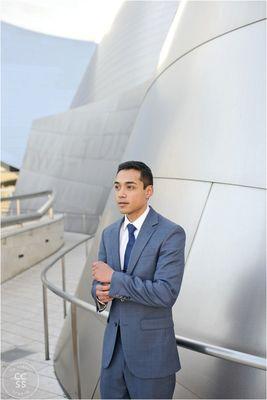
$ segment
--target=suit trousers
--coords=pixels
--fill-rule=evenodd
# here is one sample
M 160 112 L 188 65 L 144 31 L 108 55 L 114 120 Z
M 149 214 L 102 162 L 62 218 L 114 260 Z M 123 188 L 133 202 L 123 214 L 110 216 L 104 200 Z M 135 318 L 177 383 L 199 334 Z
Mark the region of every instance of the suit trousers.
M 172 399 L 175 387 L 175 373 L 166 377 L 149 379 L 137 377 L 131 373 L 126 363 L 121 342 L 120 327 L 118 327 L 116 342 L 112 359 L 108 368 L 101 368 L 100 387 L 101 399 Z

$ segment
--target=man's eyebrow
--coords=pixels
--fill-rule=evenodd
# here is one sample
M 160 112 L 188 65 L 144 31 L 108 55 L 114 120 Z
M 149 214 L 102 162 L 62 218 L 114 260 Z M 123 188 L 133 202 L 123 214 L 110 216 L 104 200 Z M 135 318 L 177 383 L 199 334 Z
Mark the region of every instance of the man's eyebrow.
M 123 183 L 128 184 L 132 184 L 136 185 L 138 184 L 134 181 L 127 181 Z M 122 184 L 120 182 L 116 181 L 115 180 L 114 184 Z

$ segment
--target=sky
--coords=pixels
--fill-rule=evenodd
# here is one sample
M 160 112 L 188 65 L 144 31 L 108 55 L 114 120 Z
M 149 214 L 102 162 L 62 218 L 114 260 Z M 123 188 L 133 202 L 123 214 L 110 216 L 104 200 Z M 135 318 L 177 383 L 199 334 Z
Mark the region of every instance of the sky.
M 2 21 L 14 25 L 33 31 L 65 38 L 88 41 L 99 43 L 103 37 L 109 30 L 116 15 L 123 2 L 122 0 L 1 0 L 1 7 Z
M 8 164 L 20 168 L 22 164 L 32 123 L 36 119 L 68 110 L 86 69 L 98 44 L 111 27 L 113 21 L 123 2 L 119 0 L 1 0 L 1 85 L 2 114 L 1 121 L 1 160 Z
M 67 111 L 71 103 L 96 47 L 95 43 L 55 37 L 30 31 L 2 22 L 1 31 L 1 117 L 1 160 L 20 169 L 21 166 L 33 120 L 49 115 Z

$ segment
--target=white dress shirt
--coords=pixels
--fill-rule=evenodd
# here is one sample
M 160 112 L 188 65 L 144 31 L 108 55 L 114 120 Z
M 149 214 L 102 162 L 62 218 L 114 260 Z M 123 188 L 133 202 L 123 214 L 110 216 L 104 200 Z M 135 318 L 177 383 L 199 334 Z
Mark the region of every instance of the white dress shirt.
M 127 245 L 129 238 L 129 233 L 127 227 L 128 224 L 131 224 L 135 226 L 136 230 L 134 231 L 135 239 L 136 239 L 138 235 L 146 217 L 150 209 L 148 205 L 147 207 L 143 214 L 136 219 L 136 220 L 132 222 L 128 219 L 126 215 L 124 221 L 121 226 L 120 233 L 120 258 L 121 270 L 123 270 L 124 264 L 124 258 Z

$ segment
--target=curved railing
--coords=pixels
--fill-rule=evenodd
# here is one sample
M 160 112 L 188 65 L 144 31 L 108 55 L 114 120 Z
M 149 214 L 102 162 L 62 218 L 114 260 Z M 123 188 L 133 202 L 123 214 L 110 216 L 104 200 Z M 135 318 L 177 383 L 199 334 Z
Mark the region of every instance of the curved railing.
M 66 317 L 66 301 L 71 302 L 71 320 L 72 342 L 74 366 L 74 370 L 76 379 L 78 398 L 81 399 L 81 388 L 79 366 L 77 332 L 77 307 L 81 307 L 83 309 L 92 313 L 96 313 L 96 307 L 66 292 L 65 277 L 65 255 L 81 244 L 86 243 L 86 258 L 88 255 L 88 241 L 94 236 L 90 236 L 75 244 L 61 255 L 60 255 L 47 266 L 44 269 L 41 274 L 41 278 L 43 285 L 43 304 L 44 324 L 45 346 L 45 356 L 46 360 L 49 360 L 49 341 L 48 320 L 47 297 L 47 288 L 63 299 L 63 309 L 64 317 Z M 177 345 L 197 352 L 251 367 L 263 370 L 266 370 L 266 362 L 265 358 L 259 357 L 251 354 L 245 353 L 222 347 L 213 345 L 192 339 L 176 335 L 176 341 Z M 62 270 L 62 289 L 49 282 L 46 276 L 47 271 L 59 260 L 61 260 Z M 103 311 L 97 316 L 101 316 L 107 319 L 108 315 L 108 311 Z
M 21 195 L 17 195 L 6 197 L 1 197 L 1 202 L 16 201 L 16 215 L 7 216 L 1 217 L 1 227 L 5 227 L 17 224 L 23 224 L 23 223 L 39 219 L 43 216 L 48 212 L 51 219 L 53 218 L 53 210 L 52 205 L 54 200 L 54 196 L 53 191 L 49 190 L 45 191 Z M 20 200 L 22 200 L 44 196 L 48 195 L 48 199 L 45 204 L 40 207 L 37 211 L 25 214 L 21 214 Z

